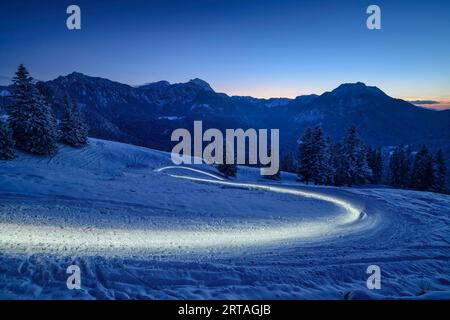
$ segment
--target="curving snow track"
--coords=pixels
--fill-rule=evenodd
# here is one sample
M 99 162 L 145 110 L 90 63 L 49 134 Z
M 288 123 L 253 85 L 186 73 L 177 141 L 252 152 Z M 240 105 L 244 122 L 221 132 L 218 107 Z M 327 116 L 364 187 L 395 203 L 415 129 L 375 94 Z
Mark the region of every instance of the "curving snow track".
M 259 171 L 241 167 L 239 181 L 224 180 L 203 166 L 185 168 L 173 167 L 169 154 L 108 141 L 92 139 L 89 146 L 80 150 L 62 146 L 60 152 L 50 160 L 21 155 L 14 161 L 0 162 L 0 298 L 60 299 L 64 298 L 99 299 L 343 299 L 375 297 L 410 299 L 450 297 L 450 213 L 450 196 L 431 193 L 381 188 L 362 188 L 306 187 L 296 183 L 294 175 L 284 174 L 281 182 L 272 183 L 259 179 Z M 81 266 L 83 290 L 66 290 L 66 267 L 73 264 Z M 366 268 L 373 264 L 380 266 L 382 273 L 382 290 L 368 290 L 366 286 Z
M 358 229 L 354 222 L 363 220 L 364 216 L 355 206 L 348 202 L 328 195 L 275 186 L 252 183 L 241 183 L 226 181 L 220 177 L 204 171 L 188 167 L 177 167 L 170 166 L 161 168 L 155 171 L 160 172 L 175 169 L 181 169 L 203 175 L 213 179 L 195 177 L 170 173 L 168 174 L 175 178 L 234 187 L 254 189 L 303 197 L 329 202 L 344 209 L 344 214 L 310 221 L 296 222 L 279 226 L 269 227 L 265 226 L 241 227 L 224 227 L 207 230 L 166 230 L 126 229 L 104 228 L 88 229 L 75 227 L 45 226 L 5 223 L 0 223 L 0 247 L 30 250 L 80 252 L 90 253 L 95 252 L 110 252 L 116 254 L 135 254 L 139 252 L 157 252 L 168 251 L 213 249 L 220 247 L 238 247 L 254 245 L 265 245 L 282 241 L 293 240 L 301 240 L 314 241 L 338 234 L 347 233 Z

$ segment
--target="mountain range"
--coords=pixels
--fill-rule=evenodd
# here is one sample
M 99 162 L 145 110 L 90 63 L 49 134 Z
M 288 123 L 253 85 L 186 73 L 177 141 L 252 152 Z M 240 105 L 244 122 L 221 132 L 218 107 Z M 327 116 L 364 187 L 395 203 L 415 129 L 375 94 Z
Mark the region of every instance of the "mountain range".
M 163 150 L 170 150 L 173 144 L 170 140 L 171 132 L 178 127 L 192 129 L 194 120 L 202 120 L 204 129 L 211 127 L 222 129 L 229 128 L 279 128 L 281 150 L 295 150 L 298 139 L 306 128 L 320 124 L 328 135 L 335 141 L 340 140 L 350 125 L 355 124 L 363 140 L 372 146 L 383 147 L 405 144 L 418 148 L 422 144 L 426 144 L 432 149 L 442 148 L 449 159 L 450 155 L 450 110 L 437 111 L 418 107 L 406 101 L 390 97 L 377 87 L 368 86 L 361 82 L 343 84 L 331 91 L 318 95 L 303 95 L 293 99 L 283 98 L 260 99 L 248 96 L 231 96 L 214 91 L 208 83 L 200 79 L 194 79 L 184 83 L 171 84 L 165 80 L 136 87 L 102 78 L 89 76 L 75 72 L 49 81 L 37 83 L 41 91 L 48 93 L 56 114 L 60 114 L 62 107 L 61 102 L 65 92 L 77 100 L 85 115 L 90 128 L 90 135 L 94 137 L 130 143 Z M 11 87 L 1 87 L 2 103 L 6 105 Z

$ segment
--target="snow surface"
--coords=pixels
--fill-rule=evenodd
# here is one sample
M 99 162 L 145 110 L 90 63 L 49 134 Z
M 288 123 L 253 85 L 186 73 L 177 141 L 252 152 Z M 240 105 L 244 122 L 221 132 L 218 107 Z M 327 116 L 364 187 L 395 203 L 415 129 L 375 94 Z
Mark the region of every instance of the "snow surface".
M 50 159 L 21 154 L 14 161 L 0 161 L 0 298 L 63 299 L 182 299 L 260 299 L 351 299 L 366 298 L 435 299 L 450 298 L 450 197 L 431 193 L 378 188 L 344 188 L 307 186 L 297 182 L 294 175 L 282 173 L 281 182 L 260 178 L 258 169 L 240 168 L 237 179 L 226 180 L 211 167 L 204 165 L 174 167 L 167 153 L 114 142 L 92 139 L 88 147 L 80 149 L 61 146 L 59 153 Z M 382 290 L 367 290 L 366 285 L 366 268 L 372 264 L 380 265 L 382 274 Z M 81 267 L 82 290 L 68 290 L 66 286 L 66 269 L 71 263 Z

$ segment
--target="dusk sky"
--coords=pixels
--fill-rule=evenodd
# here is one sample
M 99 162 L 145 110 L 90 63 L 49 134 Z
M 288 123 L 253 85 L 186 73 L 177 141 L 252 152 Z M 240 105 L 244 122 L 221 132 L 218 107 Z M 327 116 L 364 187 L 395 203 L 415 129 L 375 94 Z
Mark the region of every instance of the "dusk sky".
M 392 96 L 410 100 L 435 100 L 450 104 L 450 1 L 355 1 L 213 0 L 109 1 L 21 1 L 2 0 L 0 4 L 0 84 L 6 84 L 20 63 L 24 63 L 36 79 L 47 80 L 76 71 L 134 85 L 161 80 L 172 82 L 184 82 L 197 77 L 209 82 L 215 90 L 232 95 L 250 95 L 258 97 L 294 97 L 298 95 L 328 91 L 342 83 L 360 81 L 377 86 Z M 82 29 L 70 31 L 66 27 L 66 7 L 71 4 L 80 5 L 82 14 Z M 368 30 L 366 26 L 366 8 L 371 4 L 378 4 L 382 12 L 382 30 Z

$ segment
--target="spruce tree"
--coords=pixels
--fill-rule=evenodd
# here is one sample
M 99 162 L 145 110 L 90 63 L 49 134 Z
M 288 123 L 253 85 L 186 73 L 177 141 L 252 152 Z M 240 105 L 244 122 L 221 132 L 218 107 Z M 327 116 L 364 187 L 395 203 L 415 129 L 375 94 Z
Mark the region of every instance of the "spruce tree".
M 324 137 L 322 128 L 318 125 L 314 130 L 313 136 L 312 147 L 312 155 L 311 155 L 313 159 L 312 164 L 312 179 L 315 185 L 320 184 L 325 184 L 327 180 L 327 174 L 326 153 L 326 142 Z
M 371 178 L 372 173 L 367 163 L 366 154 L 366 149 L 364 145 L 358 135 L 357 132 L 356 126 L 352 126 L 348 131 L 342 142 L 343 170 L 346 173 L 344 178 L 345 182 L 348 186 L 363 184 L 367 182 Z
M 392 153 L 390 154 L 389 161 L 389 177 L 388 184 L 394 187 L 400 187 L 401 183 L 401 181 L 399 173 L 400 163 L 401 163 L 400 158 L 400 152 L 399 147 L 396 147 Z
M 84 121 L 81 114 L 77 104 L 75 100 L 71 100 L 66 93 L 64 100 L 64 112 L 61 121 L 61 141 L 69 145 L 76 147 L 80 147 L 86 145 L 88 142 L 88 133 L 87 126 Z
M 383 163 L 382 154 L 380 149 L 374 149 L 370 147 L 369 147 L 367 151 L 367 160 L 370 170 L 371 168 L 372 173 L 371 182 L 375 184 L 379 184 L 381 182 L 383 171 Z
M 434 173 L 433 166 L 433 161 L 432 157 L 429 152 L 427 147 L 424 144 L 416 155 L 414 161 L 412 172 L 411 181 L 411 187 L 418 190 L 425 191 L 431 189 L 433 182 Z
M 307 128 L 301 138 L 301 141 L 299 147 L 299 164 L 298 175 L 299 179 L 307 184 L 310 182 L 313 176 L 314 156 L 314 147 L 313 145 L 314 141 L 314 137 L 313 132 L 311 128 Z
M 400 169 L 402 161 L 401 158 L 402 156 L 401 151 L 401 147 L 396 147 L 392 153 L 389 160 L 389 185 L 393 186 L 394 187 L 401 187 L 402 183 L 400 173 Z
M 14 150 L 14 141 L 12 136 L 12 132 L 7 122 L 0 119 L 0 160 L 9 160 L 14 158 L 15 157 Z
M 13 88 L 12 103 L 10 117 L 11 128 L 13 132 L 13 136 L 17 146 L 23 149 L 29 137 L 27 130 L 30 111 L 34 102 L 32 92 L 32 79 L 25 67 L 21 64 L 18 68 L 16 75 L 13 79 Z
M 447 170 L 444 157 L 442 150 L 438 150 L 434 158 L 434 167 L 433 165 L 434 173 L 432 190 L 436 192 L 443 193 L 447 192 L 446 191 L 446 178 Z
M 300 180 L 305 182 L 308 184 L 311 180 L 315 184 L 331 184 L 333 180 L 332 155 L 332 144 L 330 138 L 325 138 L 322 128 L 320 126 L 316 126 L 314 130 L 307 128 L 302 136 L 299 148 L 299 167 L 298 174 Z
M 413 156 L 412 151 L 410 146 L 406 146 L 408 147 L 403 148 L 402 153 L 400 171 L 400 177 L 401 185 L 399 185 L 403 188 L 406 188 L 410 186 L 411 182 L 411 178 L 413 162 Z
M 13 91 L 11 113 L 11 126 L 13 133 L 13 137 L 16 143 L 17 147 L 29 152 L 42 155 L 50 155 L 55 153 L 57 149 L 55 121 L 50 108 L 46 103 L 32 82 L 32 79 L 24 66 L 20 65 L 13 80 L 14 91 Z
M 396 147 L 392 154 L 390 158 L 389 167 L 389 184 L 392 186 L 402 188 L 406 188 L 411 186 L 412 165 L 413 159 L 411 148 L 401 145 Z
M 43 98 L 45 102 L 49 105 L 53 112 L 54 104 L 54 98 L 52 90 L 46 83 L 42 82 L 37 82 L 35 85 L 37 89 Z

